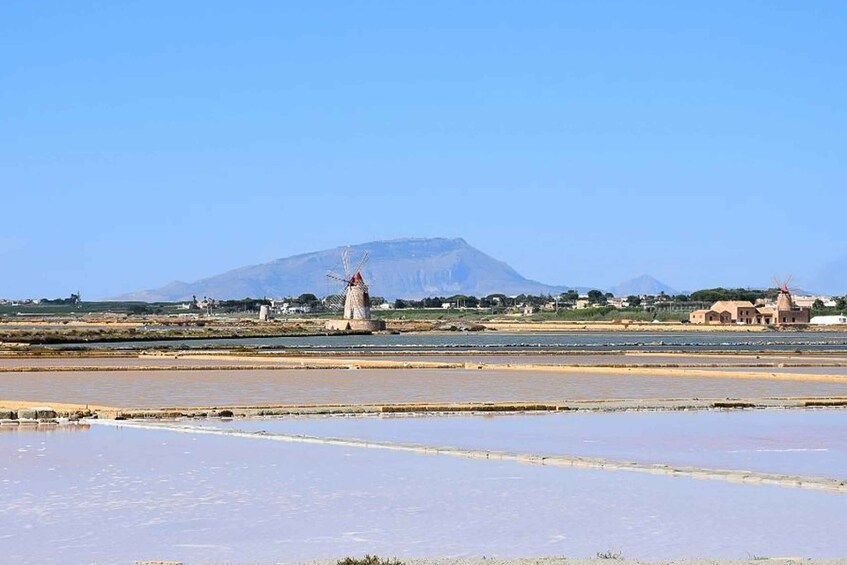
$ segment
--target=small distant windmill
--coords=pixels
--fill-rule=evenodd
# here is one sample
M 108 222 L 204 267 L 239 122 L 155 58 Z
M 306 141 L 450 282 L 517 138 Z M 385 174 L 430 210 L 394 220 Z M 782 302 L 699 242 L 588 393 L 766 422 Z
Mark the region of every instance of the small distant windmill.
M 339 330 L 371 331 L 380 330 L 386 328 L 384 322 L 377 320 L 371 320 L 371 307 L 369 289 L 360 272 L 368 260 L 369 254 L 365 251 L 355 268 L 351 268 L 350 249 L 346 247 L 342 253 L 343 275 L 331 271 L 326 274 L 329 281 L 333 281 L 337 285 L 344 285 L 326 299 L 330 311 L 343 311 L 343 317 L 341 321 L 335 320 L 328 321 L 326 325 L 328 329 Z
M 776 301 L 778 311 L 789 311 L 793 309 L 794 305 L 790 285 L 793 279 L 793 275 L 789 274 L 783 279 L 781 279 L 775 275 L 772 278 L 775 288 L 779 290 L 779 294 Z

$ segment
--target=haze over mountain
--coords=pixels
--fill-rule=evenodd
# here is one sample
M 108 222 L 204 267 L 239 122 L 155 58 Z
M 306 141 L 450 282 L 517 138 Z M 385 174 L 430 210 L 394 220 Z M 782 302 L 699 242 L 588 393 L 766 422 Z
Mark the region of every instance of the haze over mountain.
M 641 275 L 641 276 L 628 280 L 609 288 L 609 292 L 612 292 L 616 296 L 620 296 L 624 297 L 632 295 L 640 296 L 641 295 L 658 295 L 662 292 L 668 295 L 672 295 L 679 294 L 679 291 L 656 279 L 648 275 Z
M 824 293 L 836 295 L 843 295 L 847 290 L 847 255 L 842 255 L 825 264 L 818 270 L 813 279 L 809 284 L 817 293 Z
M 527 279 L 508 265 L 474 248 L 462 239 L 429 238 L 425 239 L 405 239 L 371 242 L 350 247 L 350 257 L 354 267 L 364 252 L 368 251 L 370 259 L 361 271 L 373 294 L 391 299 L 461 294 L 482 296 L 494 293 L 514 294 L 556 294 L 575 287 L 550 285 Z M 339 247 L 275 260 L 267 263 L 243 267 L 194 282 L 175 281 L 157 289 L 129 293 L 119 296 L 115 300 L 162 301 L 184 301 L 194 296 L 221 299 L 296 296 L 306 292 L 324 295 L 338 292 L 340 284 L 327 280 L 326 271 L 342 271 L 341 260 L 343 248 Z

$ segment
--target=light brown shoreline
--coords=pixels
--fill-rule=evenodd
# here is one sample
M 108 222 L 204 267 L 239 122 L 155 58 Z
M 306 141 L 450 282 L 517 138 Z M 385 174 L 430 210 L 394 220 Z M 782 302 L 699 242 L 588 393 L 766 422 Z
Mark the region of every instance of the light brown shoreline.
M 653 411 L 689 411 L 734 410 L 847 408 L 847 396 L 822 398 L 818 397 L 713 399 L 645 399 L 576 400 L 556 403 L 509 402 L 459 403 L 397 403 L 375 404 L 314 404 L 302 405 L 266 404 L 238 405 L 219 404 L 208 406 L 168 406 L 153 408 L 138 408 L 54 402 L 41 400 L 0 400 L 0 411 L 15 411 L 36 407 L 50 407 L 61 417 L 89 417 L 115 420 L 226 417 L 245 418 L 269 416 L 373 415 L 431 415 L 509 413 L 602 412 Z M 15 421 L 6 421 L 7 426 Z

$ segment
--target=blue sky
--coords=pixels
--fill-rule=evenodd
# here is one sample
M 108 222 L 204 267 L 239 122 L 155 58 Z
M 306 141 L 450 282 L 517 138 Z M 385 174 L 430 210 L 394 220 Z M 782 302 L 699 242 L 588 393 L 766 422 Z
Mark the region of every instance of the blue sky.
M 0 13 L 0 297 L 63 296 L 79 289 L 89 299 L 211 275 L 231 268 L 337 245 L 408 236 L 459 237 L 512 265 L 524 275 L 547 283 L 604 286 L 647 272 L 677 288 L 768 284 L 772 274 L 792 271 L 798 284 L 809 283 L 820 266 L 847 253 L 847 231 L 843 226 L 847 173 L 847 5 L 840 2 L 321 2 L 4 2 Z

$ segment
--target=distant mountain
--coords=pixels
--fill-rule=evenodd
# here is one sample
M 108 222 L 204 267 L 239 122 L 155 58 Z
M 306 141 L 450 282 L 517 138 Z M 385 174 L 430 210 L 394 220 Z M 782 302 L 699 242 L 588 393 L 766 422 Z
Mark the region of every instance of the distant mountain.
M 626 297 L 632 295 L 640 296 L 641 295 L 658 295 L 662 292 L 668 295 L 680 294 L 677 290 L 648 275 L 643 275 L 638 277 L 628 280 L 610 288 L 609 291 L 618 297 Z
M 826 264 L 818 270 L 810 286 L 814 288 L 816 292 L 841 296 L 847 294 L 847 255 L 844 255 Z
M 351 261 L 356 262 L 366 250 L 370 258 L 362 272 L 374 295 L 392 299 L 461 294 L 482 296 L 494 293 L 515 294 L 557 294 L 573 287 L 548 285 L 525 278 L 508 265 L 474 248 L 462 239 L 431 238 L 427 239 L 403 239 L 374 242 L 351 246 Z M 114 299 L 128 301 L 182 301 L 205 296 L 220 299 L 296 296 L 306 292 L 324 296 L 338 291 L 338 284 L 329 284 L 325 275 L 330 270 L 340 271 L 343 247 L 281 258 L 267 263 L 240 268 L 194 282 L 173 282 L 158 289 L 128 293 Z

